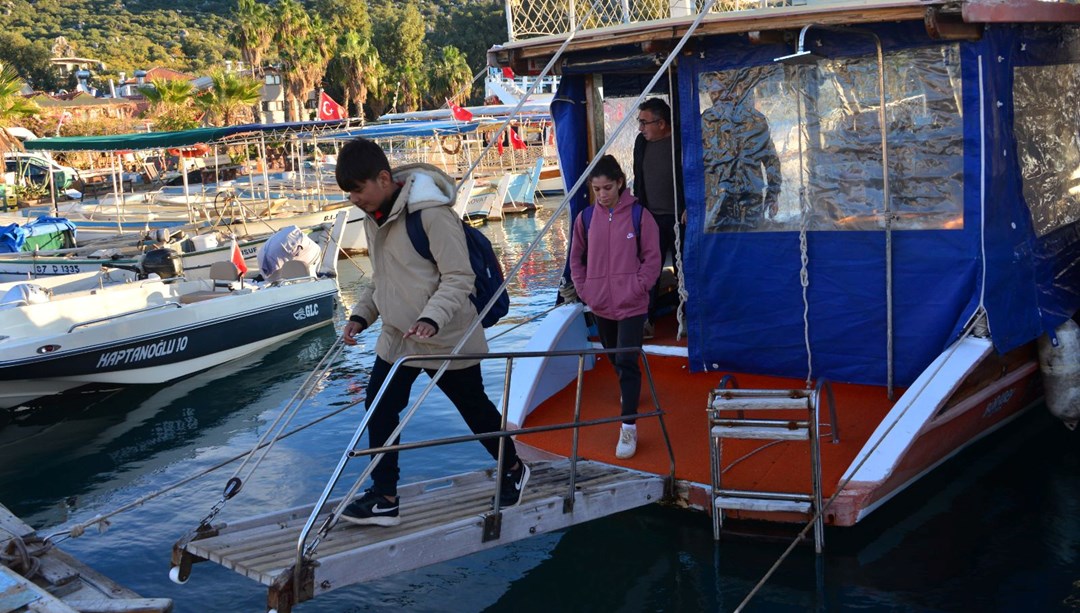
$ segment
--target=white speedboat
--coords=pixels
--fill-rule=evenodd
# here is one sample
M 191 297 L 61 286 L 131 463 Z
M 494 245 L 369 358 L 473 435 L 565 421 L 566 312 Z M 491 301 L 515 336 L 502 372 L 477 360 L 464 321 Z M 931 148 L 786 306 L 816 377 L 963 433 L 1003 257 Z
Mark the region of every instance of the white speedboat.
M 55 296 L 47 301 L 22 301 L 0 309 L 0 408 L 10 408 L 32 399 L 89 384 L 144 384 L 165 382 L 233 360 L 329 322 L 337 305 L 336 252 L 344 221 L 344 213 L 336 221 L 329 246 L 323 250 L 318 274 L 296 259 L 286 263 L 272 281 L 260 283 L 241 279 L 236 266 L 226 258 L 215 264 L 211 279 L 189 280 L 181 278 L 145 281 Z

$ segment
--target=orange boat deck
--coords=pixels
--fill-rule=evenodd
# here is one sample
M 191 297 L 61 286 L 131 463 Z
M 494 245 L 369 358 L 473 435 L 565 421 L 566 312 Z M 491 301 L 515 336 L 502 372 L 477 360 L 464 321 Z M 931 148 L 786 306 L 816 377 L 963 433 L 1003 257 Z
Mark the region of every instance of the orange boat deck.
M 708 486 L 711 482 L 707 406 L 709 392 L 716 388 L 725 372 L 690 373 L 686 358 L 650 355 L 646 357 L 675 458 L 676 479 Z M 785 492 L 810 492 L 810 447 L 804 442 L 723 439 L 724 488 Z M 822 440 L 822 479 L 824 497 L 833 495 L 843 474 L 893 404 L 887 399 L 885 387 L 833 383 L 840 433 L 840 443 L 831 444 L 828 410 L 823 398 L 820 417 Z M 637 454 L 629 460 L 616 460 L 614 452 L 618 436 L 618 422 L 581 429 L 578 456 L 662 475 L 669 474 L 669 459 L 658 418 L 639 420 Z M 581 420 L 591 420 L 619 415 L 619 388 L 611 362 L 601 355 L 595 368 L 586 372 L 582 395 Z M 535 409 L 527 418 L 527 427 L 571 422 L 576 389 L 571 384 Z M 560 430 L 518 436 L 519 440 L 529 446 L 564 457 L 571 455 L 572 431 Z M 796 389 L 805 387 L 805 380 L 734 373 L 740 389 Z M 675 342 L 676 323 L 673 316 L 657 321 L 655 338 L 645 344 L 686 347 L 686 339 Z M 639 409 L 640 413 L 653 410 L 646 379 Z M 769 411 L 769 419 L 806 419 L 795 412 Z

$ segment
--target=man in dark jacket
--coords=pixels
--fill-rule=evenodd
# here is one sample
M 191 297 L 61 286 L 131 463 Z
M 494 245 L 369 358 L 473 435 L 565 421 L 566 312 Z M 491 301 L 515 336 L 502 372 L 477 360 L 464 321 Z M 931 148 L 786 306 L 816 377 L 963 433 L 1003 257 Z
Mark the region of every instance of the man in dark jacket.
M 635 142 L 633 155 L 634 181 L 633 191 L 640 203 L 648 209 L 658 224 L 660 233 L 660 261 L 662 269 L 670 255 L 673 266 L 677 262 L 675 250 L 677 225 L 680 232 L 685 209 L 682 191 L 681 163 L 674 156 L 678 153 L 674 143 L 670 106 L 661 98 L 650 98 L 641 103 L 638 116 L 639 134 Z M 645 338 L 652 338 L 659 287 L 659 279 L 651 292 L 648 318 L 645 328 Z

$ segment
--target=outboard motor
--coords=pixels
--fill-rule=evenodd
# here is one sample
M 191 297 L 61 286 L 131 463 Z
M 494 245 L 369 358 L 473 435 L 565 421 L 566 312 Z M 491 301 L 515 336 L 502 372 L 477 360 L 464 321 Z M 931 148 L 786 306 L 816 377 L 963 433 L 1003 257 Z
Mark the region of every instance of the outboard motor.
M 183 269 L 181 257 L 177 252 L 166 248 L 160 248 L 146 252 L 140 262 L 140 275 L 143 279 L 151 274 L 156 274 L 163 279 L 177 278 L 183 274 Z

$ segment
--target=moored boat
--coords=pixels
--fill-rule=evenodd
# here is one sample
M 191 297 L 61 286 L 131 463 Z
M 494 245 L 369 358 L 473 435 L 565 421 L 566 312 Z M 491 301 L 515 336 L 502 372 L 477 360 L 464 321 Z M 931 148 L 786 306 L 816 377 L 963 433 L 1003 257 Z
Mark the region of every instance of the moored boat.
M 1078 133 L 1069 93 L 1080 80 L 1080 11 L 1074 4 L 1037 2 L 998 4 L 976 0 L 967 2 L 807 3 L 801 6 L 760 7 L 694 19 L 692 15 L 578 31 L 560 59 L 564 72 L 552 111 L 560 141 L 561 167 L 569 181 L 581 175 L 600 148 L 580 133 L 602 135 L 601 144 L 635 116 L 654 57 L 668 57 L 689 29 L 695 51 L 678 57 L 653 93 L 669 101 L 682 156 L 671 161 L 681 172 L 687 220 L 670 311 L 644 349 L 649 372 L 641 406 L 666 410 L 681 503 L 713 513 L 718 531 L 725 518 L 852 526 L 952 456 L 1016 418 L 1043 398 L 1035 339 L 1054 336 L 1080 309 L 1080 209 L 1075 182 L 1080 145 L 1053 135 Z M 617 387 L 610 365 L 588 363 L 579 406 L 574 393 L 577 358 L 554 357 L 515 369 L 509 420 L 522 428 L 571 421 L 577 405 L 584 420 L 619 414 Z M 638 454 L 628 461 L 615 459 L 615 428 L 583 430 L 577 452 L 585 457 L 666 475 L 670 461 L 656 420 L 641 420 Z M 528 348 L 537 351 L 594 349 L 580 304 L 557 308 Z M 560 48 L 566 34 L 509 42 L 494 53 L 518 74 L 542 65 Z M 547 456 L 572 454 L 568 434 L 526 434 L 519 440 Z M 613 142 L 628 170 L 630 134 Z M 575 215 L 588 205 L 581 192 L 570 201 Z M 778 207 L 770 214 L 767 199 L 775 190 Z
M 213 265 L 209 279 L 191 280 L 180 278 L 148 280 L 80 292 L 62 294 L 45 301 L 25 301 L 0 309 L 0 408 L 7 408 L 32 399 L 88 384 L 135 384 L 164 382 L 235 359 L 329 322 L 337 304 L 336 247 L 345 219 L 341 213 L 322 256 L 318 272 L 296 259 L 283 265 L 279 274 L 263 282 L 245 281 L 227 253 Z

